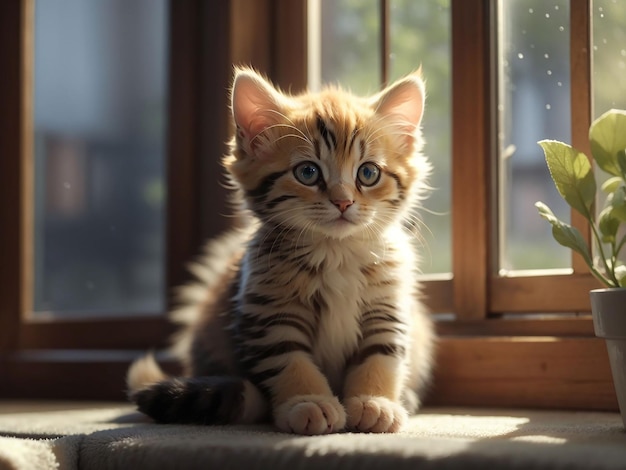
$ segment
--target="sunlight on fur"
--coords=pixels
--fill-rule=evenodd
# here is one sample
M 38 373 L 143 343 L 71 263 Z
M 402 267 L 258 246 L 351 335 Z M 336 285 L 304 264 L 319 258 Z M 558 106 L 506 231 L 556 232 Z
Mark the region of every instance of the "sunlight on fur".
M 140 410 L 159 422 L 213 424 L 271 421 L 281 431 L 312 435 L 342 431 L 395 432 L 401 429 L 409 414 L 416 412 L 431 375 L 435 338 L 431 320 L 420 299 L 418 276 L 419 255 L 416 242 L 422 223 L 415 214 L 428 191 L 427 179 L 432 168 L 422 152 L 423 142 L 420 128 L 426 91 L 420 71 L 403 78 L 371 97 L 357 97 L 338 87 L 328 87 L 317 93 L 285 94 L 251 68 L 236 68 L 231 92 L 232 114 L 236 130 L 223 163 L 232 192 L 237 224 L 231 231 L 208 243 L 203 255 L 190 267 L 199 281 L 179 290 L 180 307 L 171 316 L 180 326 L 171 349 L 185 369 L 181 377 L 166 377 L 151 355 L 137 361 L 128 372 L 129 395 Z

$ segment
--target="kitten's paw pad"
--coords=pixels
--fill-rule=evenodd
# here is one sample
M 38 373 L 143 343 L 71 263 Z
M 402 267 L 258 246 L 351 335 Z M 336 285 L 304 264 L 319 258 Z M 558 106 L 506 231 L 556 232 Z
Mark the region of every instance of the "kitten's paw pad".
M 312 435 L 326 434 L 340 431 L 345 427 L 346 421 L 346 413 L 342 405 L 336 397 L 320 395 L 305 395 L 294 397 L 276 408 L 274 414 L 277 427 L 286 432 L 291 432 L 299 434 Z
M 384 397 L 361 395 L 363 396 L 351 397 L 345 400 L 345 405 L 348 417 L 347 424 L 350 429 L 363 432 L 398 432 L 407 420 L 407 412 L 401 405 L 390 400 Z

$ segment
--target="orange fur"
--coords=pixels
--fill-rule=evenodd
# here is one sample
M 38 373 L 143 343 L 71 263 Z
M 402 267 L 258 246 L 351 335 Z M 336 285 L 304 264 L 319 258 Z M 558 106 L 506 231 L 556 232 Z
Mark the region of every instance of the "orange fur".
M 232 108 L 236 131 L 223 162 L 235 190 L 239 219 L 253 222 L 212 244 L 207 257 L 195 266 L 203 281 L 189 292 L 187 305 L 176 316 L 184 328 L 175 341 L 177 354 L 187 366 L 186 375 L 203 378 L 208 397 L 198 393 L 198 382 L 176 379 L 139 394 L 145 409 L 170 421 L 180 410 L 175 403 L 164 412 L 158 408 L 174 394 L 191 407 L 182 411 L 213 410 L 228 402 L 224 392 L 242 393 L 241 400 L 232 400 L 236 409 L 221 409 L 218 418 L 232 415 L 234 422 L 251 422 L 270 413 L 278 429 L 304 434 L 321 434 L 345 429 L 373 432 L 396 432 L 419 404 L 419 394 L 430 377 L 434 336 L 432 324 L 419 298 L 417 267 L 419 258 L 406 222 L 411 223 L 427 187 L 426 182 L 431 167 L 421 152 L 423 144 L 420 125 L 424 104 L 424 84 L 419 72 L 398 81 L 374 96 L 360 99 L 339 87 L 328 87 L 318 93 L 291 95 L 277 89 L 251 69 L 237 69 L 233 86 Z M 132 369 L 132 387 L 141 387 L 143 377 L 156 377 L 145 360 Z

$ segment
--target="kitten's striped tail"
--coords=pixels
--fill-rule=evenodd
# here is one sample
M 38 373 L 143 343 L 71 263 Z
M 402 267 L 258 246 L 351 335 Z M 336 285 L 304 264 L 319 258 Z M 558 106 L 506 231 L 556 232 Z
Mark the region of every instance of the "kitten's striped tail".
M 162 423 L 211 424 L 238 424 L 259 422 L 266 418 L 268 407 L 265 398 L 253 384 L 243 378 L 223 376 L 181 377 L 170 378 L 160 368 L 152 356 L 148 355 L 132 364 L 127 375 L 127 383 L 129 390 L 129 396 L 141 412 Z

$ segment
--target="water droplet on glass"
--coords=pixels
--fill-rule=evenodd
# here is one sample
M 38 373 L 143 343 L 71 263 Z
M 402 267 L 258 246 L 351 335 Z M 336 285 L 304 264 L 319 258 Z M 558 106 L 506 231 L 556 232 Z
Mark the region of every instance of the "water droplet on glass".
M 545 53 L 547 54 L 544 54 L 544 58 L 547 59 L 549 58 L 549 54 Z
M 559 31 L 562 32 L 563 32 L 565 28 L 563 26 L 559 26 Z
M 69 182 L 65 182 L 64 184 L 63 182 L 63 187 L 66 189 L 70 189 L 71 187 L 70 183 Z
M 519 54 L 517 55 L 519 59 L 523 59 L 524 57 L 525 56 L 521 53 L 517 53 Z
M 530 14 L 534 13 L 534 9 L 533 8 L 529 8 L 529 12 Z
M 552 75 L 552 71 L 551 70 L 547 70 L 547 75 Z
M 559 10 L 559 6 L 557 5 L 555 5 L 554 9 L 557 10 Z
M 626 57 L 626 50 L 624 49 L 623 48 L 620 52 L 620 53 L 622 57 Z
M 602 12 L 600 15 L 600 18 L 604 18 L 604 14 Z
M 557 82 L 557 86 L 561 87 L 562 86 L 562 82 L 558 81 L 560 82 Z
M 546 104 L 545 108 L 547 109 L 545 110 L 549 110 L 551 109 L 551 105 L 550 104 Z
M 598 46 L 596 45 L 594 45 L 593 48 L 594 51 L 597 51 L 598 50 Z
M 602 43 L 606 45 L 607 44 L 607 40 L 605 37 L 603 40 L 602 38 Z
M 550 14 L 548 13 L 546 13 L 545 16 L 546 18 L 550 18 Z

